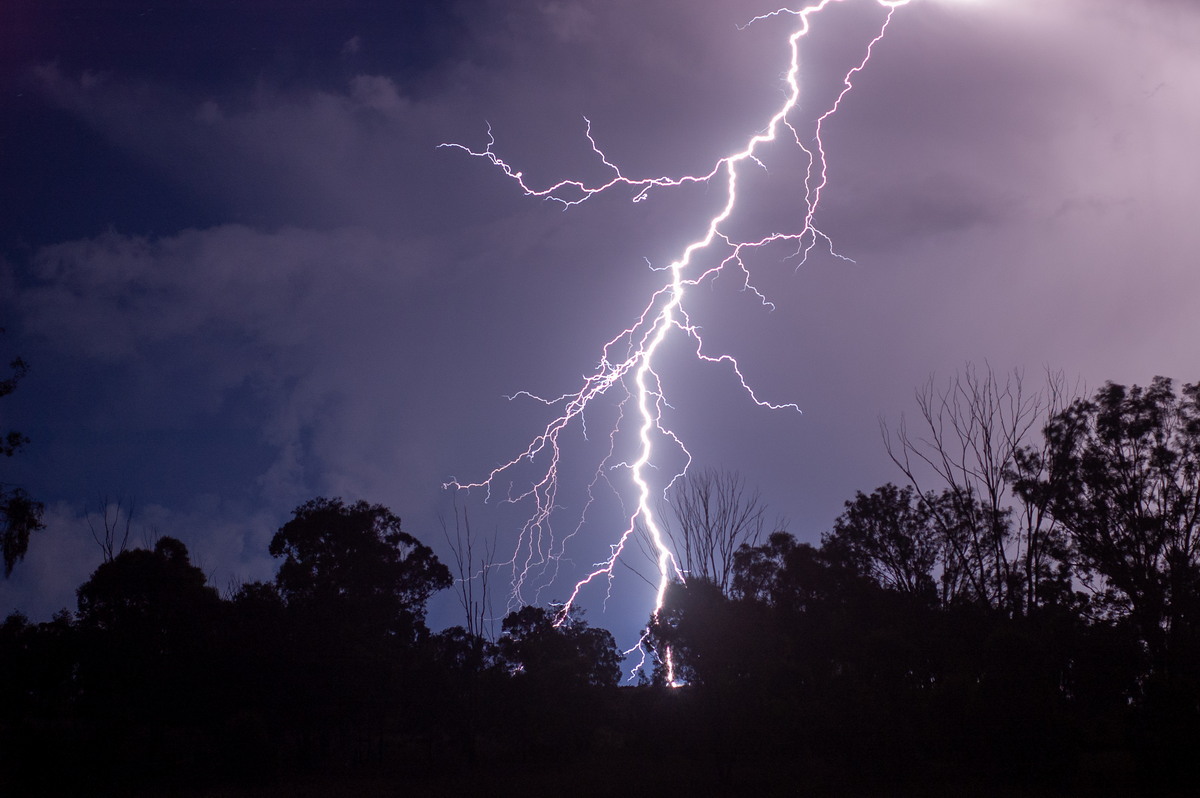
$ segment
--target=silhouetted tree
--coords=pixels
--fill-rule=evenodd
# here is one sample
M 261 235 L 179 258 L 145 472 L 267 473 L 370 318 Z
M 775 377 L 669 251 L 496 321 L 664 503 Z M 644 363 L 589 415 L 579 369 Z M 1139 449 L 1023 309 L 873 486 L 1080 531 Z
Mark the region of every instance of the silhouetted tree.
M 611 633 L 604 629 L 591 627 L 578 617 L 562 619 L 543 608 L 527 606 L 507 615 L 502 623 L 503 634 L 498 643 L 499 653 L 512 673 L 540 684 L 562 687 L 610 687 L 616 685 L 620 677 L 620 656 Z
M 495 640 L 493 607 L 490 589 L 490 580 L 495 544 L 484 543 L 481 557 L 477 560 L 474 553 L 476 542 L 466 509 L 460 510 L 456 502 L 453 506 L 455 535 L 451 537 L 445 518 L 441 519 L 443 533 L 454 559 L 456 595 L 463 610 L 466 623 L 465 630 L 468 637 L 483 637 L 489 640 Z
M 1021 485 L 1025 492 L 1048 498 L 1051 515 L 1069 533 L 1083 575 L 1093 577 L 1106 603 L 1117 612 L 1128 612 L 1149 650 L 1156 668 L 1168 668 L 1175 644 L 1193 640 L 1200 625 L 1200 384 L 1185 385 L 1177 395 L 1171 380 L 1159 376 L 1147 387 L 1106 384 L 1091 400 L 1077 400 L 1052 418 L 1046 429 L 1046 476 Z M 1188 656 L 1197 653 L 1188 642 Z
M 401 529 L 401 520 L 383 505 L 370 505 L 363 500 L 347 506 L 341 499 L 316 498 L 295 509 L 293 516 L 273 537 L 268 548 L 273 557 L 283 557 L 275 582 L 287 605 L 308 608 L 338 625 L 362 624 L 363 630 L 411 641 L 424 632 L 425 604 L 434 593 L 453 584 L 450 573 L 429 548 Z
M 755 599 L 794 615 L 825 607 L 841 605 L 855 595 L 867 580 L 856 562 L 843 556 L 842 551 L 821 549 L 798 541 L 788 533 L 778 532 L 771 535 L 767 542 L 758 546 L 744 546 L 736 553 L 732 592 L 734 597 Z
M 222 780 L 244 783 L 261 783 L 271 780 L 277 773 L 287 737 L 300 723 L 296 720 L 312 710 L 293 673 L 297 666 L 295 638 L 285 604 L 273 582 L 248 582 L 240 585 L 224 604 L 214 667 L 221 686 L 221 697 L 224 713 L 215 729 L 213 772 Z
M 423 655 L 418 645 L 429 635 L 425 624 L 426 602 L 435 592 L 452 585 L 451 574 L 428 547 L 402 530 L 400 519 L 385 507 L 361 501 L 348 505 L 340 499 L 315 498 L 298 507 L 269 543 L 270 554 L 283 559 L 274 582 L 286 606 L 286 671 L 281 674 L 298 703 L 290 722 L 301 731 L 298 758 L 308 766 L 324 761 L 379 759 L 390 728 L 403 723 L 405 733 L 414 733 L 432 718 L 423 708 L 428 697 L 420 678 Z
M 17 562 L 24 558 L 31 534 L 43 528 L 44 504 L 34 501 L 24 489 L 18 486 L 0 481 L 0 549 L 2 553 L 6 578 L 10 575 Z M 10 375 L 0 380 L 0 398 L 11 394 L 28 371 L 28 363 L 18 356 L 9 363 Z M 0 431 L 0 454 L 10 458 L 30 441 L 25 435 L 16 430 Z M 0 327 L 0 335 L 4 332 Z
M 0 625 L 0 697 L 0 719 L 62 717 L 67 715 L 75 693 L 74 677 L 78 654 L 74 624 L 69 612 L 64 609 L 54 615 L 51 621 L 38 624 L 32 623 L 22 613 L 12 613 Z
M 835 520 L 833 531 L 823 538 L 823 548 L 843 550 L 847 559 L 883 587 L 930 598 L 935 595 L 935 571 L 945 544 L 928 502 L 918 497 L 911 487 L 900 488 L 890 483 L 878 488 L 869 495 L 858 492 L 854 499 L 845 503 L 845 512 Z
M 140 549 L 127 550 L 100 566 L 78 590 L 79 621 L 84 628 L 114 633 L 131 633 L 157 636 L 190 626 L 194 618 L 216 606 L 219 599 L 215 590 L 207 585 L 203 571 L 191 564 L 186 546 L 175 538 L 161 537 L 152 550 Z
M 665 667 L 668 651 L 674 666 L 676 683 L 700 687 L 728 686 L 752 680 L 764 682 L 773 655 L 772 632 L 761 604 L 750 600 L 729 598 L 719 586 L 700 578 L 694 578 L 669 585 L 662 608 L 652 619 L 648 641 L 657 656 L 656 679 L 663 683 L 667 678 Z
M 491 681 L 498 704 L 494 704 L 498 713 L 494 727 L 502 731 L 500 741 L 511 760 L 532 763 L 555 757 L 575 756 L 587 750 L 616 696 L 615 687 L 620 677 L 620 655 L 609 631 L 591 627 L 579 617 L 568 618 L 542 607 L 526 606 L 507 615 L 502 622 L 502 634 L 496 645 L 499 665 L 507 676 L 501 683 Z
M 203 571 L 191 564 L 183 542 L 163 536 L 152 549 L 128 549 L 100 566 L 78 590 L 80 653 L 77 676 L 79 713 L 86 735 L 87 768 L 97 781 L 132 786 L 203 781 L 207 765 L 200 739 L 226 706 L 219 656 L 221 602 L 215 590 L 207 586 Z
M 442 668 L 457 675 L 468 676 L 480 674 L 501 667 L 497 645 L 478 635 L 471 633 L 463 626 L 453 626 L 430 636 L 430 646 L 436 660 Z
M 240 707 L 261 707 L 263 712 L 276 713 L 290 700 L 286 687 L 289 680 L 280 676 L 289 669 L 288 657 L 293 653 L 289 648 L 289 621 L 286 604 L 273 583 L 251 582 L 240 585 L 227 603 L 223 634 L 226 644 L 227 666 L 232 672 L 230 689 Z
M 951 580 L 964 580 L 956 594 L 1018 615 L 1033 612 L 1046 597 L 1060 595 L 1064 584 L 1060 566 L 1065 555 L 1061 531 L 1047 512 L 1045 496 L 1014 489 L 1016 483 L 1038 478 L 1042 463 L 1027 439 L 1046 419 L 1064 407 L 1068 394 L 1061 374 L 1048 374 L 1044 390 L 1027 392 L 1021 371 L 1015 371 L 1001 379 L 988 367 L 981 372 L 970 364 L 943 387 L 936 387 L 932 378 L 915 392 L 920 416 L 920 433 L 911 433 L 903 416 L 895 435 L 881 421 L 881 429 L 888 454 L 927 503 L 933 520 L 941 526 L 943 539 L 956 563 L 947 558 L 944 567 Z M 929 481 L 940 483 L 942 494 L 930 490 Z
M 100 549 L 104 562 L 108 562 L 127 549 L 130 536 L 134 505 L 131 499 L 127 504 L 124 498 L 119 495 L 115 501 L 110 501 L 107 496 L 102 496 L 98 502 L 99 512 L 99 529 L 93 520 L 91 511 L 87 512 L 87 521 L 91 535 Z
M 672 521 L 665 531 L 679 560 L 680 566 L 688 579 L 696 578 L 718 586 L 724 592 L 729 592 L 735 553 L 740 546 L 757 544 L 766 524 L 766 507 L 758 491 L 748 489 L 742 476 L 738 472 L 707 469 L 689 472 L 675 484 L 668 496 Z
M 511 719 L 496 711 L 498 699 L 503 692 L 508 676 L 496 644 L 460 626 L 454 626 L 430 636 L 427 646 L 431 656 L 434 672 L 432 681 L 440 703 L 431 709 L 437 716 L 437 725 L 469 762 L 478 759 L 478 739 L 485 732 L 497 733 L 496 729 L 511 729 Z
M 53 787 L 72 780 L 71 768 L 63 768 L 64 750 L 69 750 L 70 735 L 63 732 L 74 727 L 78 685 L 79 639 L 69 611 L 61 610 L 50 622 L 32 623 L 20 613 L 13 613 L 0 624 L 0 779 L 6 794 L 21 795 L 55 794 Z M 78 757 L 72 756 L 73 763 L 78 763 Z M 78 795 L 85 790 L 72 791 Z
M 611 633 L 549 609 L 526 607 L 507 615 L 495 643 L 486 638 L 486 585 L 459 594 L 469 625 L 429 634 L 424 609 L 432 593 L 453 583 L 451 572 L 383 506 L 318 498 L 299 507 L 270 543 L 281 565 L 274 581 L 244 583 L 223 602 L 179 541 L 167 536 L 148 549 L 123 549 L 128 516 L 109 515 L 93 530 L 106 558 L 78 591 L 78 611 L 39 625 L 16 613 L 0 623 L 0 784 L 15 794 L 164 794 L 225 784 L 279 781 L 277 793 L 326 777 L 353 791 L 365 778 L 425 792 L 472 792 L 499 771 L 534 776 L 532 789 L 573 780 L 596 763 L 640 768 L 646 782 L 724 794 L 785 794 L 809 786 L 814 794 L 920 794 L 923 787 L 971 795 L 984 783 L 995 792 L 1169 794 L 1167 786 L 1196 783 L 1200 717 L 1200 388 L 1158 379 L 1148 388 L 1111 386 L 1052 415 L 1042 445 L 1020 443 L 1003 463 L 1001 501 L 986 497 L 973 476 L 934 492 L 889 484 L 854 496 L 817 547 L 780 531 L 765 539 L 704 529 L 753 529 L 712 511 L 722 499 L 700 487 L 688 579 L 669 586 L 645 641 L 658 660 L 654 683 L 618 690 L 620 656 Z M 479 569 L 464 517 L 451 542 L 461 586 Z M 1074 591 L 1081 579 L 1101 595 L 1089 604 Z M 678 689 L 665 689 L 668 651 Z M 996 439 L 953 435 L 965 447 Z M 1124 782 L 1112 774 L 1125 760 L 1133 763 Z M 1007 538 L 988 528 L 997 517 L 1009 528 Z

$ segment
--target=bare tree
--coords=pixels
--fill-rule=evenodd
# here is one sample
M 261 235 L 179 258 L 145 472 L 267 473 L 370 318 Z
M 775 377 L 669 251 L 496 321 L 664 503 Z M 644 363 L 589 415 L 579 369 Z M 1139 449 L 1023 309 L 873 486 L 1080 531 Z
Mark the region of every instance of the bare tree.
M 670 512 L 663 515 L 672 519 L 674 523 L 668 523 L 665 530 L 678 559 L 681 570 L 690 578 L 700 578 L 710 582 L 728 594 L 731 583 L 735 552 L 742 545 L 755 545 L 765 529 L 767 508 L 758 491 L 748 489 L 740 473 L 707 468 L 699 471 L 691 471 L 674 486 L 669 497 Z M 784 526 L 781 520 L 776 526 Z
M 1014 483 L 1037 478 L 1045 463 L 1028 439 L 1069 402 L 1063 374 L 1047 372 L 1045 389 L 1027 392 L 1020 369 L 999 377 L 988 365 L 981 370 L 969 364 L 941 387 L 931 378 L 915 392 L 920 417 L 919 432 L 911 431 L 903 415 L 895 433 L 881 420 L 881 429 L 886 451 L 914 488 L 928 500 L 944 544 L 943 576 L 962 581 L 962 592 L 981 602 L 1025 614 L 1039 603 L 1044 581 L 1053 578 L 1052 562 L 1059 557 L 1061 535 L 1047 512 L 1047 504 L 1031 494 L 1016 495 Z M 938 484 L 941 494 L 928 488 Z
M 444 514 L 440 519 L 446 541 L 452 553 L 454 562 L 456 594 L 466 619 L 464 628 L 470 636 L 495 642 L 495 634 L 489 578 L 495 552 L 495 540 L 484 543 L 482 554 L 478 562 L 475 557 L 475 537 L 471 529 L 467 508 L 460 509 L 455 501 L 452 507 L 455 531 L 452 538 Z
M 135 504 L 130 500 L 126 506 L 124 497 L 118 496 L 115 501 L 110 501 L 109 497 L 104 496 L 99 499 L 99 521 L 101 528 L 97 529 L 97 524 L 93 522 L 93 514 L 88 512 L 86 518 L 92 537 L 101 550 L 104 562 L 110 562 L 118 555 L 126 550 L 131 532 L 131 523 Z

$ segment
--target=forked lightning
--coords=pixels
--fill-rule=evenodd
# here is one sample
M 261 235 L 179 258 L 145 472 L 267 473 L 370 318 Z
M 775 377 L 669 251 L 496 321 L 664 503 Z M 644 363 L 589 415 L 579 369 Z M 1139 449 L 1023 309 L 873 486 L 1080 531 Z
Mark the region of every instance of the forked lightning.
M 638 317 L 603 345 L 598 365 L 577 390 L 552 399 L 521 393 L 559 411 L 523 451 L 476 482 L 448 481 L 446 488 L 486 490 L 489 497 L 498 480 L 521 464 L 543 463 L 529 487 L 505 497 L 505 501 L 531 503 L 532 511 L 522 527 L 512 561 L 514 603 L 520 603 L 530 570 L 562 555 L 563 542 L 553 539 L 551 523 L 559 489 L 560 437 L 564 430 L 584 422 L 584 412 L 600 397 L 617 390 L 619 417 L 588 493 L 609 469 L 627 470 L 636 500 L 621 534 L 610 544 L 609 555 L 577 583 L 557 616 L 564 621 L 585 587 L 600 579 L 612 590 L 614 570 L 636 531 L 643 529 L 652 546 L 658 574 L 652 620 L 660 612 L 669 583 L 686 579 L 652 507 L 651 473 L 666 459 L 657 453 L 665 445 L 682 454 L 684 465 L 656 489 L 663 495 L 685 472 L 692 459 L 683 441 L 664 423 L 665 389 L 655 361 L 670 335 L 691 340 L 698 360 L 727 367 L 755 405 L 776 410 L 800 410 L 794 403 L 774 403 L 758 397 L 732 355 L 708 353 L 685 304 L 688 290 L 729 270 L 736 270 L 743 285 L 770 307 L 768 300 L 753 287 L 747 257 L 765 245 L 786 242 L 795 246 L 801 263 L 817 245 L 832 248 L 832 242 L 816 225 L 816 216 L 827 181 L 826 152 L 822 137 L 824 122 L 835 113 L 887 30 L 896 10 L 912 0 L 866 0 L 884 8 L 882 24 L 867 45 L 863 59 L 845 74 L 841 90 L 830 107 L 817 117 L 806 139 L 791 118 L 800 105 L 800 44 L 810 31 L 813 18 L 826 7 L 849 0 L 822 0 L 799 10 L 784 8 L 753 18 L 748 25 L 786 14 L 798 21 L 788 38 L 789 58 L 783 102 L 740 148 L 717 159 L 707 171 L 675 177 L 631 177 L 610 161 L 595 139 L 589 121 L 585 133 L 594 153 L 610 173 L 608 180 L 592 185 L 571 178 L 541 188 L 530 184 L 522 173 L 497 155 L 490 126 L 486 148 L 478 151 L 457 143 L 441 144 L 490 161 L 529 195 L 557 202 L 568 208 L 601 193 L 623 188 L 632 192 L 633 202 L 645 201 L 653 191 L 700 183 L 724 185 L 724 203 L 719 212 L 702 223 L 703 233 L 682 248 L 677 259 L 662 270 L 666 281 L 651 296 Z M 742 167 L 763 168 L 760 147 L 781 138 L 791 139 L 807 159 L 802 207 L 796 209 L 797 226 L 754 240 L 739 240 L 723 229 L 739 202 L 738 179 Z M 623 425 L 633 423 L 632 450 L 624 457 L 616 450 Z M 670 650 L 662 653 L 668 683 L 676 682 Z M 634 649 L 643 648 L 648 628 Z M 696 265 L 703 253 L 709 266 Z

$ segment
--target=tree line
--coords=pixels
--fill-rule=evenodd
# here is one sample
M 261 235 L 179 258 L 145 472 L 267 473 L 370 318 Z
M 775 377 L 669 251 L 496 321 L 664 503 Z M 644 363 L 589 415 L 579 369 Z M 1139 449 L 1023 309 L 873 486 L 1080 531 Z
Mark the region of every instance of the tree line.
M 428 547 L 403 531 L 399 518 L 382 505 L 318 498 L 301 505 L 270 541 L 270 552 L 281 561 L 274 581 L 246 583 L 223 599 L 176 538 L 160 537 L 151 548 L 117 549 L 77 591 L 78 609 L 37 624 L 14 612 L 0 627 L 0 774 L 40 795 L 53 787 L 68 792 L 104 785 L 151 791 L 398 767 L 416 772 L 476 755 L 482 730 L 500 735 L 499 712 L 513 717 L 532 712 L 555 694 L 582 713 L 592 691 L 617 685 L 619 656 L 611 634 L 577 619 L 561 624 L 550 610 L 527 606 L 503 619 L 503 635 L 494 643 L 456 627 L 434 634 L 425 625 L 427 599 L 452 583 L 450 572 Z M 543 752 L 570 742 L 573 734 L 564 728 L 540 745 Z M 68 750 L 69 770 L 52 766 Z
M 947 793 L 1189 794 L 1197 785 L 1200 733 L 1200 386 L 1157 378 L 1147 387 L 1107 384 L 1090 397 L 1069 398 L 1060 379 L 1027 393 L 1020 378 L 969 369 L 946 384 L 918 388 L 916 420 L 882 432 L 904 481 L 856 494 L 818 543 L 805 543 L 769 523 L 761 499 L 735 474 L 697 470 L 671 496 L 671 537 L 686 578 L 672 585 L 643 642 L 650 667 L 636 686 L 619 687 L 621 656 L 610 633 L 550 608 L 526 606 L 504 617 L 499 637 L 489 635 L 480 597 L 459 581 L 467 624 L 434 633 L 425 624 L 428 598 L 456 583 L 451 571 L 384 506 L 319 497 L 298 507 L 270 542 L 277 576 L 220 596 L 173 537 L 131 550 L 106 525 L 105 560 L 78 590 L 78 607 L 39 624 L 13 613 L 0 626 L 0 773 L 18 794 L 192 790 L 370 779 L 421 793 L 488 789 L 493 794 L 609 794 L 615 773 L 636 770 L 638 789 L 671 786 L 704 794 L 888 794 L 940 785 Z M 459 536 L 457 572 L 469 578 L 475 560 Z
M 724 751 L 728 768 L 781 761 L 798 752 L 836 779 L 849 772 L 880 787 L 891 782 L 984 779 L 986 783 L 1090 793 L 1126 788 L 1130 794 L 1200 790 L 1200 466 L 1200 383 L 1181 386 L 1159 377 L 1146 387 L 1106 384 L 1090 398 L 1066 399 L 1061 380 L 1052 375 L 1045 390 L 1029 394 L 1019 378 L 969 369 L 941 388 L 930 382 L 917 391 L 918 421 L 883 431 L 889 452 L 907 481 L 857 493 L 816 546 L 779 532 L 737 546 L 727 569 L 706 567 L 669 590 L 664 611 L 650 624 L 656 652 L 671 652 L 678 679 L 696 688 L 698 711 L 711 717 L 714 750 Z

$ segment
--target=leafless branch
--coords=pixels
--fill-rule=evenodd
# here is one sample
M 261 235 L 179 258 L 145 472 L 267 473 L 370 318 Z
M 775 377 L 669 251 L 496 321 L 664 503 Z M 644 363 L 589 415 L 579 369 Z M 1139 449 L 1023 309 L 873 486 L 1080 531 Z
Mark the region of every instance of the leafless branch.
M 456 501 L 452 505 L 454 520 L 454 534 L 452 538 L 444 514 L 440 520 L 444 535 L 453 556 L 457 597 L 464 612 L 466 630 L 470 635 L 494 642 L 495 634 L 490 577 L 490 572 L 493 565 L 496 543 L 495 539 L 484 542 L 481 556 L 476 560 L 475 553 L 476 538 L 472 531 L 467 510 L 459 507 Z
M 131 532 L 131 523 L 135 505 L 131 499 L 126 507 L 124 497 L 118 496 L 115 501 L 110 501 L 106 495 L 98 500 L 100 529 L 93 520 L 93 514 L 89 511 L 86 518 L 93 539 L 101 550 L 104 562 L 109 562 L 126 550 Z

